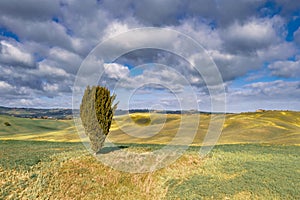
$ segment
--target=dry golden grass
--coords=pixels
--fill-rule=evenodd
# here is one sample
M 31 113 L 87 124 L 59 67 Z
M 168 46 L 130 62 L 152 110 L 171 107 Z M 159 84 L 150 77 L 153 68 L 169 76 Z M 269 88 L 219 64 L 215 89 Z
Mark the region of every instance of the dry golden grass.
M 230 144 L 253 143 L 262 143 L 277 144 L 296 145 L 300 145 L 300 112 L 284 111 L 267 111 L 263 113 L 253 113 L 227 114 L 224 122 L 222 133 L 217 144 Z M 112 126 L 112 130 L 108 138 L 110 140 L 116 143 L 166 144 L 170 142 L 177 133 L 183 115 L 175 114 L 164 115 L 162 114 L 135 113 L 128 116 L 117 116 Z M 185 115 L 190 126 L 199 123 L 197 133 L 191 145 L 201 145 L 205 136 L 207 133 L 209 123 L 212 118 L 216 121 L 222 119 L 218 119 L 218 115 L 199 114 L 195 114 L 191 115 Z M 185 131 L 189 134 L 189 124 L 185 124 Z M 146 123 L 141 125 L 144 120 Z M 148 119 L 152 119 L 149 123 Z M 139 120 L 139 124 L 135 122 Z
M 296 199 L 300 197 L 299 188 L 299 147 L 289 146 L 232 145 L 218 147 L 204 159 L 200 159 L 198 151 L 190 150 L 186 152 L 174 163 L 166 167 L 151 173 L 135 174 L 119 171 L 106 166 L 84 150 L 78 150 L 60 153 L 52 155 L 50 160 L 42 160 L 28 169 L 0 168 L 0 198 L 7 199 L 148 199 L 254 199 Z M 20 144 L 11 142 L 17 149 Z M 150 148 L 146 144 L 145 148 Z
M 152 113 L 136 113 L 128 115 L 115 116 L 108 139 L 115 143 L 163 144 L 168 144 L 174 137 L 177 134 L 183 115 L 186 120 L 184 125 L 186 134 L 189 134 L 192 129 L 191 127 L 196 125 L 197 132 L 191 145 L 201 145 L 207 132 L 209 123 L 211 119 L 218 120 L 218 115 L 200 114 L 202 115 L 194 114 L 190 115 L 168 114 L 167 115 Z M 263 113 L 253 113 L 227 114 L 221 135 L 217 144 L 265 143 L 274 144 L 300 145 L 300 112 L 284 111 L 267 111 Z M 70 142 L 81 142 L 74 125 L 72 120 L 42 120 L 22 119 L 3 116 L 0 116 L 0 139 L 26 140 L 47 141 Z M 11 121 L 12 127 L 5 127 L 2 122 Z M 180 138 L 183 140 L 186 138 Z
M 2 141 L 0 148 L 0 199 L 300 199 L 299 180 L 300 176 L 299 165 L 299 146 L 290 146 L 300 144 L 300 112 L 269 111 L 264 113 L 254 113 L 232 114 L 227 115 L 219 144 L 236 144 L 232 145 L 218 146 L 204 159 L 200 159 L 198 151 L 188 150 L 174 163 L 166 167 L 151 173 L 133 174 L 119 171 L 106 166 L 89 154 L 75 143 L 61 143 L 65 141 L 80 141 L 74 129 L 71 121 L 27 121 L 28 119 L 20 119 L 10 118 L 16 131 L 3 132 L 10 127 L 0 127 L 0 139 L 20 139 L 24 141 Z M 182 115 L 164 115 L 135 114 L 131 117 L 127 116 L 116 116 L 109 139 L 113 142 L 127 144 L 126 151 L 141 153 L 151 151 L 161 147 L 157 144 L 167 144 L 176 133 Z M 200 115 L 199 129 L 192 146 L 201 144 L 207 129 L 210 115 Z M 160 130 L 148 138 L 143 137 L 143 131 L 150 127 L 149 131 Z M 132 136 L 122 133 L 123 128 L 131 130 L 132 127 L 138 127 Z M 194 123 L 199 115 L 188 115 L 189 123 Z M 30 128 L 36 131 L 42 130 L 41 126 L 47 128 L 40 133 L 36 132 L 30 134 Z M 42 141 L 47 140 L 60 142 L 30 142 L 25 140 L 33 140 Z M 26 131 L 20 131 L 24 122 Z M 18 167 L 22 163 L 26 168 Z M 112 155 L 117 152 L 111 152 L 107 156 Z M 142 145 L 135 145 L 131 143 L 139 143 Z M 55 129 L 59 124 L 60 130 Z M 265 143 L 262 146 L 256 143 Z M 39 125 L 32 127 L 34 123 Z M 141 138 L 132 137 L 137 135 Z M 51 157 L 47 158 L 48 152 Z
M 71 153 L 56 155 L 51 162 L 41 163 L 37 165 L 29 172 L 20 172 L 12 170 L 5 170 L 1 169 L 0 177 L 2 178 L 1 187 L 3 191 L 12 193 L 5 198 L 9 199 L 29 198 L 34 199 L 134 199 L 137 197 L 140 199 L 161 199 L 165 196 L 166 191 L 157 185 L 159 182 L 157 175 L 153 173 L 143 174 L 133 174 L 120 172 L 104 165 L 96 160 L 93 156 L 89 155 L 84 151 L 79 151 Z M 26 183 L 23 187 L 21 183 Z

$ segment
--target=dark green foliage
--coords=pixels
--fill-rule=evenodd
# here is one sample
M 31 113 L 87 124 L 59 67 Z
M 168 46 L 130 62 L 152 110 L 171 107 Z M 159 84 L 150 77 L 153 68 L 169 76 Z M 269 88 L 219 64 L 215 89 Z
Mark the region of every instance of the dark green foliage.
M 97 153 L 102 147 L 111 125 L 114 112 L 117 108 L 117 104 L 113 105 L 113 101 L 115 100 L 115 95 L 110 96 L 110 92 L 107 88 L 99 86 L 94 86 L 91 88 L 88 86 L 85 91 L 80 108 L 80 115 L 84 129 L 86 134 L 89 138 L 91 143 L 91 149 Z
M 113 105 L 113 101 L 114 101 L 116 96 L 114 95 L 110 96 L 110 92 L 107 88 L 98 86 L 99 87 L 96 87 L 95 105 L 96 115 L 100 126 L 103 131 L 103 132 L 106 136 L 109 132 L 114 112 L 116 109 L 117 104 Z
M 12 125 L 8 122 L 4 122 L 4 125 L 6 126 L 10 126 Z

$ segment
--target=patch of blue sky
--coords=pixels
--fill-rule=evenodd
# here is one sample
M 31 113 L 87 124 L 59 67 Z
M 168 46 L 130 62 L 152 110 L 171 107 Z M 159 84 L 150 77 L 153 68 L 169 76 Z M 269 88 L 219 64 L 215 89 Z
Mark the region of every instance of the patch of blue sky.
M 60 22 L 58 21 L 60 21 L 58 17 L 52 17 L 52 21 L 58 23 Z
M 144 69 L 140 68 L 134 68 L 130 70 L 130 76 L 132 77 L 136 76 L 141 75 L 144 73 Z
M 294 32 L 297 31 L 300 26 L 300 15 L 299 15 L 295 17 L 293 17 L 293 18 L 287 25 L 287 30 L 288 32 L 286 37 L 286 41 L 293 41 L 294 39 Z
M 74 33 L 71 29 L 67 28 L 66 31 L 66 32 L 69 36 L 73 36 L 74 34 Z
M 20 42 L 19 37 L 16 35 L 18 34 L 16 34 L 4 27 L 0 27 L 0 35 L 8 38 L 12 38 L 17 41 Z
M 271 18 L 280 13 L 282 9 L 282 7 L 277 4 L 276 3 L 276 2 L 271 1 L 267 1 L 264 5 L 258 8 L 257 10 L 259 13 L 260 17 L 271 17 Z
M 120 63 L 123 65 L 127 67 L 128 67 L 129 70 L 133 69 L 135 66 L 128 63 Z
M 73 36 L 74 34 L 74 32 L 70 29 L 68 27 L 64 26 L 66 28 L 66 32 L 69 36 Z M 58 17 L 54 16 L 53 18 L 52 16 L 52 21 L 56 23 L 61 24 L 61 21 Z
M 285 77 L 277 76 L 273 75 L 271 71 L 266 67 L 264 67 L 264 69 L 250 71 L 245 75 L 237 78 L 231 82 L 230 87 L 233 88 L 241 88 L 246 85 L 258 82 L 271 82 L 281 80 L 287 82 L 289 82 L 300 81 L 300 78 Z
M 146 63 L 138 66 L 134 66 L 127 64 L 122 64 L 125 66 L 129 68 L 130 72 L 130 76 L 135 76 L 142 75 L 146 69 L 148 70 L 152 70 L 156 68 L 157 67 L 157 63 Z
M 286 60 L 291 61 L 296 61 L 297 59 L 297 57 L 298 56 L 294 55 L 290 57 Z
M 125 64 L 121 64 L 127 67 L 130 71 L 130 76 L 132 77 L 140 75 L 142 75 L 144 71 L 145 70 L 139 67 L 136 67 L 128 63 L 123 63 Z
M 34 56 L 36 62 L 40 62 L 44 60 L 46 58 L 42 56 L 38 53 L 36 52 L 35 51 Z
M 188 14 L 185 12 L 180 12 L 182 13 L 178 13 L 176 16 L 176 18 L 178 22 L 185 19 L 186 17 L 187 19 Z

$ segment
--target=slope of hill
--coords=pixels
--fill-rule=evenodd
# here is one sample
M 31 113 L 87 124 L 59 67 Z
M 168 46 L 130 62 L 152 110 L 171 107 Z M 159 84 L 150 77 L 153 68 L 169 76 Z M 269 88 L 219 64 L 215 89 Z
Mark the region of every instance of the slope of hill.
M 221 135 L 217 144 L 255 143 L 278 144 L 295 145 L 300 144 L 300 112 L 284 111 L 267 111 L 261 113 L 257 112 L 236 114 L 227 114 Z M 160 144 L 167 144 L 174 138 L 181 124 L 181 119 L 182 115 L 178 114 L 167 114 L 167 115 L 156 113 L 151 114 L 147 113 L 133 113 L 128 115 L 115 116 L 108 139 L 113 142 L 118 143 Z M 72 120 L 49 120 L 20 118 L 0 115 L 0 139 L 33 140 L 68 141 L 80 141 L 76 129 Z M 185 124 L 187 128 L 185 129 L 187 136 L 190 132 L 189 128 L 199 121 L 198 130 L 192 145 L 201 145 L 207 132 L 210 119 L 218 120 L 218 114 L 184 114 L 188 120 Z M 12 126 L 6 126 L 4 122 L 9 122 Z
M 222 133 L 217 144 L 253 143 L 282 144 L 292 145 L 300 144 L 300 112 L 286 111 L 267 111 L 259 113 L 260 112 L 233 114 L 227 114 L 224 122 Z M 170 114 L 166 115 L 141 113 L 135 113 L 135 114 L 119 116 L 115 117 L 115 123 L 113 124 L 111 133 L 108 138 L 114 142 L 127 143 L 142 143 L 165 144 L 171 141 L 176 134 L 180 125 L 181 115 L 177 114 Z M 194 139 L 193 145 L 201 145 L 208 129 L 209 122 L 212 118 L 215 120 L 219 120 L 217 114 L 210 115 L 210 114 L 193 114 L 186 116 L 191 126 L 199 121 L 198 131 Z
M 0 139 L 23 140 L 58 141 L 67 141 L 71 142 L 76 141 L 80 141 L 72 120 L 55 120 L 37 119 L 21 118 L 3 115 L 0 115 Z M 9 126 L 4 123 L 8 122 Z
M 258 143 L 287 144 L 285 145 L 294 144 L 300 144 L 300 112 L 284 111 L 268 111 L 260 113 L 258 112 L 252 113 L 232 114 L 227 116 L 226 119 L 223 130 L 220 140 L 220 143 Z

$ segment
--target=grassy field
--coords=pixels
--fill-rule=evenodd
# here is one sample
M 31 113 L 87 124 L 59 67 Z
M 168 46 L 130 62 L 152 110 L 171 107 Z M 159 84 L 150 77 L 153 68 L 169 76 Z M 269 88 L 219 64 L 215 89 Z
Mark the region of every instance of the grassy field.
M 21 140 L 30 140 L 45 141 L 68 142 L 80 142 L 76 129 L 72 120 L 50 120 L 40 119 L 20 118 L 3 115 L 0 115 L 0 139 Z M 7 126 L 3 123 L 7 122 L 12 126 Z
M 278 144 L 291 145 L 300 145 L 300 112 L 284 111 L 268 111 L 260 113 L 227 114 L 225 120 L 221 136 L 217 144 L 239 144 L 243 143 L 247 144 L 252 143 Z M 112 125 L 110 134 L 108 139 L 116 143 L 162 144 L 168 144 L 176 134 L 180 125 L 181 115 L 177 114 L 172 114 L 166 115 L 160 114 L 156 114 L 134 113 L 136 114 L 116 116 Z M 0 139 L 28 140 L 66 142 L 80 142 L 76 129 L 72 120 L 49 120 L 37 119 L 19 118 L 0 115 Z M 192 145 L 201 145 L 208 128 L 209 122 L 211 118 L 218 120 L 218 116 L 203 114 L 194 114 L 186 116 L 188 122 L 191 126 L 199 122 L 198 131 L 193 141 Z M 5 126 L 4 122 L 8 122 L 13 126 Z
M 200 159 L 197 145 L 201 143 L 210 117 L 209 115 L 201 115 L 199 125 L 200 129 L 191 147 L 175 162 L 167 167 L 151 173 L 135 174 L 121 172 L 104 165 L 88 153 L 79 140 L 71 121 L 40 120 L 32 119 L 22 119 L 4 116 L 0 116 L 0 199 L 300 199 L 300 144 L 300 112 L 289 112 L 273 111 L 275 112 L 231 114 L 226 116 L 223 132 L 217 146 L 205 158 Z M 128 151 L 146 152 L 161 148 L 175 134 L 181 115 L 169 115 L 166 119 L 161 115 L 136 114 L 129 116 L 117 116 L 109 139 L 116 142 Z M 148 125 L 153 125 L 152 129 L 161 131 L 149 138 L 136 138 L 126 135 L 122 130 L 130 131 L 132 127 L 138 126 L 142 132 Z M 104 147 L 102 154 L 110 154 L 109 147 Z M 12 126 L 5 126 L 3 122 L 9 122 Z M 195 120 L 195 115 L 190 117 Z M 137 132 L 133 135 L 142 133 Z
M 84 150 L 81 144 L 74 143 L 33 142 L 27 141 L 0 141 L 1 151 L 7 153 L 1 154 L 0 165 L 0 199 L 203 199 L 299 199 L 300 195 L 299 146 L 268 146 L 251 144 L 245 145 L 219 145 L 204 159 L 200 160 L 196 148 L 191 148 L 178 160 L 173 164 L 167 167 L 151 173 L 137 174 L 124 173 L 110 168 L 102 164 Z M 146 150 L 157 147 L 153 145 L 142 144 L 138 148 Z M 128 148 L 137 148 L 129 145 Z
M 255 112 L 251 113 L 231 114 L 227 114 L 225 120 L 221 136 L 219 139 L 218 144 L 239 144 L 243 143 L 247 144 L 252 143 L 256 143 L 294 145 L 300 145 L 300 112 L 282 111 L 267 111 L 261 113 Z M 171 114 L 167 116 L 156 114 L 151 114 L 153 115 L 137 113 L 130 116 L 118 116 L 115 118 L 115 122 L 112 126 L 112 130 L 109 139 L 115 142 L 124 143 L 124 142 L 133 143 L 164 144 L 167 144 L 176 134 L 180 125 L 181 115 L 175 114 Z M 198 130 L 193 142 L 192 145 L 201 145 L 204 137 L 207 132 L 210 119 L 218 120 L 218 115 L 198 114 L 186 115 L 191 126 L 199 121 Z M 139 137 L 148 132 L 159 133 L 147 138 Z

